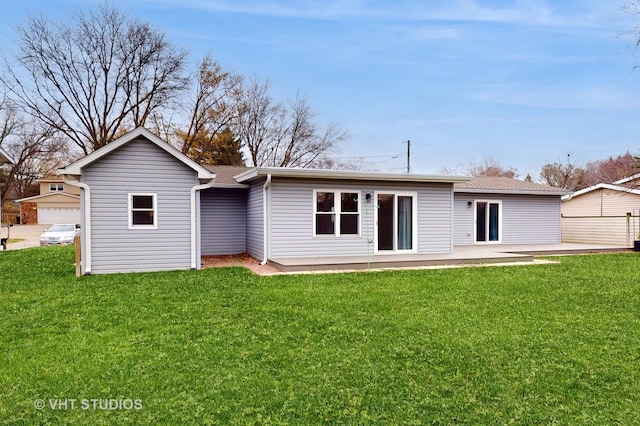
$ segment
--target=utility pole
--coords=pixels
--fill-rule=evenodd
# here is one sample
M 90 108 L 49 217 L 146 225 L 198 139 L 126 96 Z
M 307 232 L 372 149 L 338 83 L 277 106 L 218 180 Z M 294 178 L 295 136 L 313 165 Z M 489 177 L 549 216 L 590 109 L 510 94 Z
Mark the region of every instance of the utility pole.
M 406 141 L 407 145 L 407 168 L 406 172 L 409 173 L 410 173 L 410 148 L 411 144 L 410 140 L 408 140 Z

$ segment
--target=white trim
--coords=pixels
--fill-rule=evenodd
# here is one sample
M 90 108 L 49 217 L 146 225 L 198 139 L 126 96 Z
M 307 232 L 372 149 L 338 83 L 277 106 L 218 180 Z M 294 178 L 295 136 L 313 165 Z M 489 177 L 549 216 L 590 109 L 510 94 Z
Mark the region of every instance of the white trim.
M 503 222 L 502 200 L 490 199 L 475 199 L 473 204 L 474 222 L 474 227 L 473 240 L 474 244 L 482 245 L 493 244 L 502 244 Z M 477 229 L 478 225 L 477 212 L 477 203 L 487 203 L 487 208 L 489 204 L 498 204 L 498 241 L 491 241 L 487 240 L 483 241 L 477 241 Z M 486 214 L 485 233 L 485 237 L 488 239 L 490 232 L 489 226 L 490 222 L 489 210 L 488 208 Z
M 90 275 L 92 266 L 92 243 L 91 210 L 91 193 L 89 185 L 85 183 L 77 181 L 72 181 L 68 176 L 63 174 L 62 177 L 64 182 L 69 185 L 81 188 L 84 192 L 84 211 L 80 211 L 84 218 L 84 223 L 81 224 L 81 245 L 84 250 L 81 251 L 81 262 L 84 268 L 83 275 Z
M 426 175 L 410 174 L 388 173 L 353 171 L 319 169 L 285 168 L 270 168 L 254 167 L 233 177 L 240 183 L 262 176 L 270 174 L 276 177 L 305 178 L 335 179 L 348 180 L 385 181 L 402 182 L 420 182 L 445 183 L 468 182 L 471 178 L 460 176 Z
M 215 177 L 215 175 L 202 166 L 196 163 L 181 152 L 143 127 L 138 127 L 106 145 L 75 162 L 58 171 L 61 174 L 66 174 L 80 176 L 83 168 L 110 153 L 118 149 L 122 146 L 140 137 L 144 137 L 198 173 L 198 178 L 203 180 L 205 179 L 209 180 Z
M 200 269 L 201 262 L 199 258 L 200 247 L 198 231 L 200 223 L 200 207 L 197 198 L 199 191 L 212 187 L 214 181 L 212 178 L 209 182 L 192 187 L 190 191 L 190 223 L 191 255 L 191 269 Z
M 629 193 L 637 195 L 640 195 L 640 190 L 612 184 L 601 183 L 596 185 L 580 190 L 568 195 L 561 197 L 562 201 L 567 201 L 572 199 L 578 196 L 600 189 L 608 189 L 614 191 Z
M 64 192 L 51 192 L 49 193 L 43 194 L 29 197 L 15 200 L 15 202 L 27 202 L 42 199 L 51 197 L 56 196 L 63 196 L 72 198 L 78 200 L 80 199 L 80 196 L 75 194 L 71 194 Z
M 640 178 L 640 173 L 636 173 L 638 174 L 635 174 L 626 178 L 621 179 L 614 182 L 612 183 L 615 184 L 623 184 L 636 179 Z
M 480 188 L 458 188 L 454 186 L 454 193 L 486 194 L 495 194 L 499 195 L 503 194 L 510 195 L 526 195 L 549 196 L 567 196 L 572 191 L 559 189 L 557 190 L 533 190 L 511 189 L 502 189 Z
M 341 237 L 346 238 L 350 237 L 359 238 L 362 234 L 362 191 L 354 189 L 313 189 L 313 204 L 312 209 L 313 213 L 312 220 L 312 234 L 313 238 L 324 238 Z M 333 214 L 335 217 L 333 234 L 316 234 L 316 214 Z M 358 215 L 358 220 L 357 224 L 358 232 L 355 234 L 341 234 L 340 229 L 341 214 L 350 215 Z M 317 193 L 334 193 L 334 205 L 332 213 L 322 212 L 317 212 Z M 358 212 L 341 212 L 341 198 L 342 194 L 357 194 Z
M 416 254 L 418 250 L 418 193 L 415 191 L 405 191 L 382 190 L 378 191 L 374 191 L 374 251 L 374 255 L 391 254 Z M 393 214 L 393 250 L 378 250 L 379 231 L 378 222 L 378 196 L 382 194 L 389 195 L 393 195 L 394 199 Z M 398 206 L 397 200 L 398 196 L 408 197 L 412 197 L 412 248 L 408 250 L 397 250 Z
M 149 229 L 158 229 L 158 222 L 157 193 L 140 193 L 136 192 L 134 193 L 128 193 L 128 229 L 132 230 Z M 138 225 L 133 223 L 133 196 L 152 196 L 153 225 L 143 224 Z M 143 211 L 147 211 L 146 209 Z
M 269 216 L 269 207 L 268 202 L 270 204 L 269 190 L 271 185 L 272 179 L 271 174 L 267 174 L 265 182 L 263 186 L 263 261 L 259 264 L 264 265 L 268 262 L 269 252 L 269 241 L 270 229 L 268 220 Z

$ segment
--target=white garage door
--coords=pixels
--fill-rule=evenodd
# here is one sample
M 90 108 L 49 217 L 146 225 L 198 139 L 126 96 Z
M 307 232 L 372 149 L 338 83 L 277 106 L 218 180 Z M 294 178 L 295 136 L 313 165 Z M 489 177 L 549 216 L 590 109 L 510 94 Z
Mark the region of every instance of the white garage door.
M 45 224 L 68 223 L 80 223 L 80 209 L 68 208 L 38 208 L 38 224 Z

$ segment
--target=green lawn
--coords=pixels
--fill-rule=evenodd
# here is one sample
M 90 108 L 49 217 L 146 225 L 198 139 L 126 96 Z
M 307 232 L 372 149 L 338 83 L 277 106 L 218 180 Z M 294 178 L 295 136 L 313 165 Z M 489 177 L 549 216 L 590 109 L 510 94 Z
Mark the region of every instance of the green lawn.
M 185 272 L 74 277 L 73 247 L 48 247 L 0 253 L 0 421 L 9 424 L 456 424 L 640 424 L 640 255 L 635 253 L 557 258 L 562 264 L 547 265 L 343 274 L 259 277 L 239 268 Z M 60 400 L 67 400 L 67 409 L 51 409 Z M 36 410 L 40 398 L 46 407 Z

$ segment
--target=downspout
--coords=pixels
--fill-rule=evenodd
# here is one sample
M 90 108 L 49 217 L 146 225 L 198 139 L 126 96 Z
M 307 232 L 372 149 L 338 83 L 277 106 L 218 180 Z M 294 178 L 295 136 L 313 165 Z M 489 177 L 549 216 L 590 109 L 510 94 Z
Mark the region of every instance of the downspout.
M 213 187 L 214 182 L 213 178 L 204 184 L 197 185 L 191 188 L 190 198 L 191 212 L 191 227 L 190 231 L 191 243 L 191 270 L 199 269 L 199 261 L 197 254 L 197 224 L 196 195 L 199 191 Z
M 272 175 L 269 173 L 264 184 L 263 189 L 263 261 L 259 264 L 264 265 L 268 262 L 268 247 L 269 249 L 268 240 L 268 201 L 268 190 L 271 185 Z
M 89 185 L 78 181 L 70 180 L 66 174 L 62 174 L 63 180 L 66 184 L 83 189 L 84 193 L 84 220 L 83 229 L 80 231 L 84 234 L 85 261 L 83 275 L 90 275 L 91 271 L 92 258 L 91 243 L 91 194 Z

